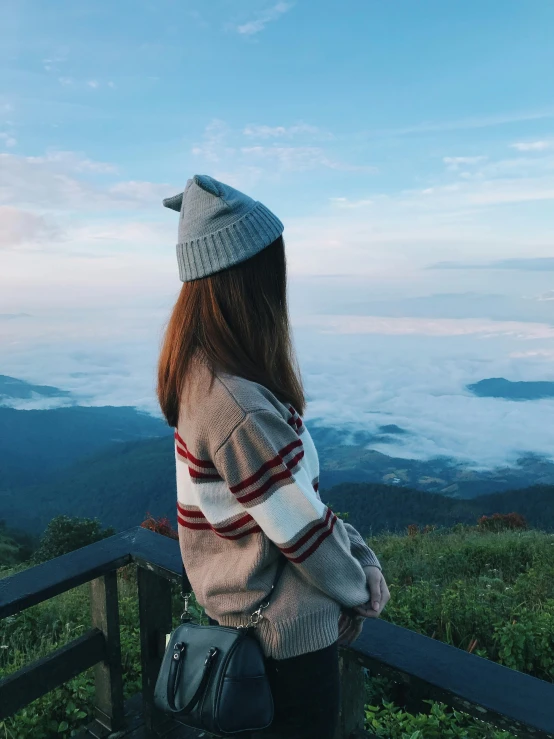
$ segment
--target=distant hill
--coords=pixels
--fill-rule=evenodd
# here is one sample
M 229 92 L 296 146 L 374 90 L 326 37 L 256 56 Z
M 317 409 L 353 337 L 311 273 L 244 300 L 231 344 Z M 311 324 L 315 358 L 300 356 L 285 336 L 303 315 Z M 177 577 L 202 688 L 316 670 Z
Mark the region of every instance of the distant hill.
M 157 516 L 166 516 L 176 524 L 176 495 L 173 441 L 168 437 L 122 443 L 59 473 L 47 483 L 22 489 L 18 495 L 0 495 L 0 510 L 10 524 L 33 534 L 39 534 L 54 515 L 63 514 L 97 518 L 106 526 L 110 525 L 120 530 L 140 524 L 148 511 Z M 449 526 L 455 523 L 473 523 L 483 514 L 518 512 L 526 517 L 532 527 L 554 532 L 554 486 L 538 486 L 464 499 L 457 499 L 407 487 L 370 483 L 344 483 L 321 491 L 322 499 L 338 511 L 349 512 L 351 521 L 365 536 L 384 531 L 403 531 L 409 524 Z
M 16 494 L 9 492 L 0 493 L 0 508 L 2 515 L 14 526 L 36 534 L 42 531 L 53 516 L 63 514 L 94 518 L 98 517 L 104 525 L 111 525 L 120 530 L 140 524 L 144 520 L 146 511 L 150 511 L 157 516 L 168 516 L 174 521 L 176 506 L 175 462 L 173 438 L 167 435 L 160 438 L 132 441 L 115 444 L 50 476 L 43 484 L 20 488 Z
M 93 407 L 72 406 L 45 410 L 18 410 L 0 406 L 0 491 L 44 481 L 49 474 L 82 458 L 88 457 L 115 442 L 122 442 L 140 438 L 167 436 L 173 433 L 164 421 L 130 407 Z
M 482 380 L 474 384 L 467 385 L 467 388 L 476 395 L 480 397 L 487 397 L 500 398 L 517 401 L 526 401 L 550 398 L 554 397 L 554 381 L 521 381 L 513 382 L 503 378 L 492 378 Z
M 344 444 L 344 429 L 331 429 L 307 422 L 307 424 L 319 454 L 320 464 L 320 485 L 322 489 L 346 482 L 366 482 L 409 487 L 459 498 L 469 498 L 479 495 L 526 487 L 537 484 L 554 485 L 554 462 L 534 454 L 527 454 L 518 459 L 516 465 L 481 471 L 472 470 L 469 465 L 448 457 L 439 457 L 426 460 L 395 458 L 371 448 L 372 443 L 394 441 L 398 431 L 382 426 L 378 437 L 367 432 L 356 432 L 348 438 L 349 444 Z
M 412 489 L 370 484 L 348 484 L 344 483 L 322 492 L 322 499 L 337 511 L 349 513 L 349 521 L 365 536 L 387 531 L 404 531 L 409 524 L 451 526 L 457 523 L 475 523 L 478 517 L 495 513 L 520 513 L 525 517 L 531 527 L 554 533 L 554 486 L 538 486 L 477 497 L 470 500 L 458 500 L 439 495 Z
M 52 386 L 35 385 L 19 379 L 4 375 L 0 375 L 0 405 L 8 400 L 17 399 L 31 399 L 37 396 L 50 398 L 55 397 L 70 397 L 71 393 Z
M 121 529 L 140 523 L 147 510 L 172 517 L 175 511 L 175 466 L 172 433 L 164 422 L 131 408 L 113 407 L 91 408 L 74 406 L 46 411 L 20 411 L 0 407 L 0 512 L 11 524 L 28 531 L 40 532 L 57 512 L 98 518 L 105 524 Z M 407 489 L 416 501 L 432 493 L 441 494 L 428 500 L 440 500 L 440 511 L 465 511 L 474 509 L 454 506 L 460 499 L 509 490 L 520 490 L 534 484 L 554 485 L 554 464 L 537 457 L 524 458 L 517 467 L 477 473 L 447 458 L 426 461 L 397 459 L 361 446 L 372 435 L 357 431 L 351 438 L 359 445 L 340 446 L 341 430 L 308 424 L 320 456 L 320 489 L 325 492 L 329 488 L 359 483 L 376 490 L 385 490 L 390 501 L 396 490 L 402 488 L 405 502 Z M 396 508 L 386 508 L 392 517 Z

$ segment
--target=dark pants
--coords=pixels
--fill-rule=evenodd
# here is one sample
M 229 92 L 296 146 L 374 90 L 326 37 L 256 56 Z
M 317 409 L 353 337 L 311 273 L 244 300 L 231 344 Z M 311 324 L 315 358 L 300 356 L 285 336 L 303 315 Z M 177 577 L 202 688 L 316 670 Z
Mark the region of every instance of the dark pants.
M 275 716 L 271 727 L 259 732 L 235 735 L 243 739 L 332 739 L 335 733 L 339 712 L 340 690 L 338 658 L 338 644 L 335 643 L 324 649 L 281 660 L 266 658 L 266 668 L 272 691 L 275 709 Z

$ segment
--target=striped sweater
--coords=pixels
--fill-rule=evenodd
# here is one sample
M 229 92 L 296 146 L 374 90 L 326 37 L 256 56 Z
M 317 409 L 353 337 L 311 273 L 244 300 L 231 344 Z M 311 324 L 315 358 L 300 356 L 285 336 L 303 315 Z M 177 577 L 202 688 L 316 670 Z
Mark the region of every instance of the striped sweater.
M 248 615 L 271 588 L 279 557 L 286 556 L 287 564 L 256 632 L 266 656 L 283 659 L 326 647 L 338 639 L 338 619 L 342 608 L 357 606 L 370 600 L 363 566 L 381 564 L 354 527 L 342 521 L 321 501 L 318 491 L 319 462 L 314 443 L 302 419 L 291 405 L 282 403 L 263 385 L 235 376 L 219 372 L 210 389 L 210 369 L 198 354 L 187 378 L 175 438 L 178 501 L 177 508 L 179 538 L 184 565 L 198 602 L 210 617 L 227 627 L 246 623 Z

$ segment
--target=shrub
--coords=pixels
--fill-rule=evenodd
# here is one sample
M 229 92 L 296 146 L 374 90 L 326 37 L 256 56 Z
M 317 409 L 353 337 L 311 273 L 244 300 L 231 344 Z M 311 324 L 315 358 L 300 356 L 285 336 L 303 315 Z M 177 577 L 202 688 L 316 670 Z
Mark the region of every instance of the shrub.
M 96 519 L 81 518 L 58 515 L 50 521 L 40 541 L 39 547 L 32 557 L 34 563 L 41 563 L 83 547 L 115 534 L 115 530 L 111 527 L 102 530 L 100 522 Z
M 520 514 L 513 512 L 514 513 L 504 514 L 496 513 L 491 516 L 484 515 L 478 519 L 477 525 L 479 531 L 495 532 L 507 530 L 525 530 L 529 528 L 524 517 Z
M 142 527 L 168 537 L 177 540 L 179 534 L 175 531 L 167 517 L 163 517 L 158 519 L 155 518 L 147 511 L 147 518 L 142 522 L 141 527 Z

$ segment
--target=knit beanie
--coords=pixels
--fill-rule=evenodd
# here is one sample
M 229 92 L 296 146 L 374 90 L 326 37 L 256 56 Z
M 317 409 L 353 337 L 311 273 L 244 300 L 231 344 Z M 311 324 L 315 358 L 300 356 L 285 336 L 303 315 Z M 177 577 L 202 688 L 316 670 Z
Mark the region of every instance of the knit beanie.
M 194 175 L 187 183 L 183 192 L 163 200 L 163 205 L 180 213 L 178 232 L 177 255 L 180 280 L 185 282 L 204 277 L 228 268 L 253 256 L 269 245 L 281 235 L 284 229 L 282 222 L 264 205 L 230 186 L 218 181 L 208 175 Z

